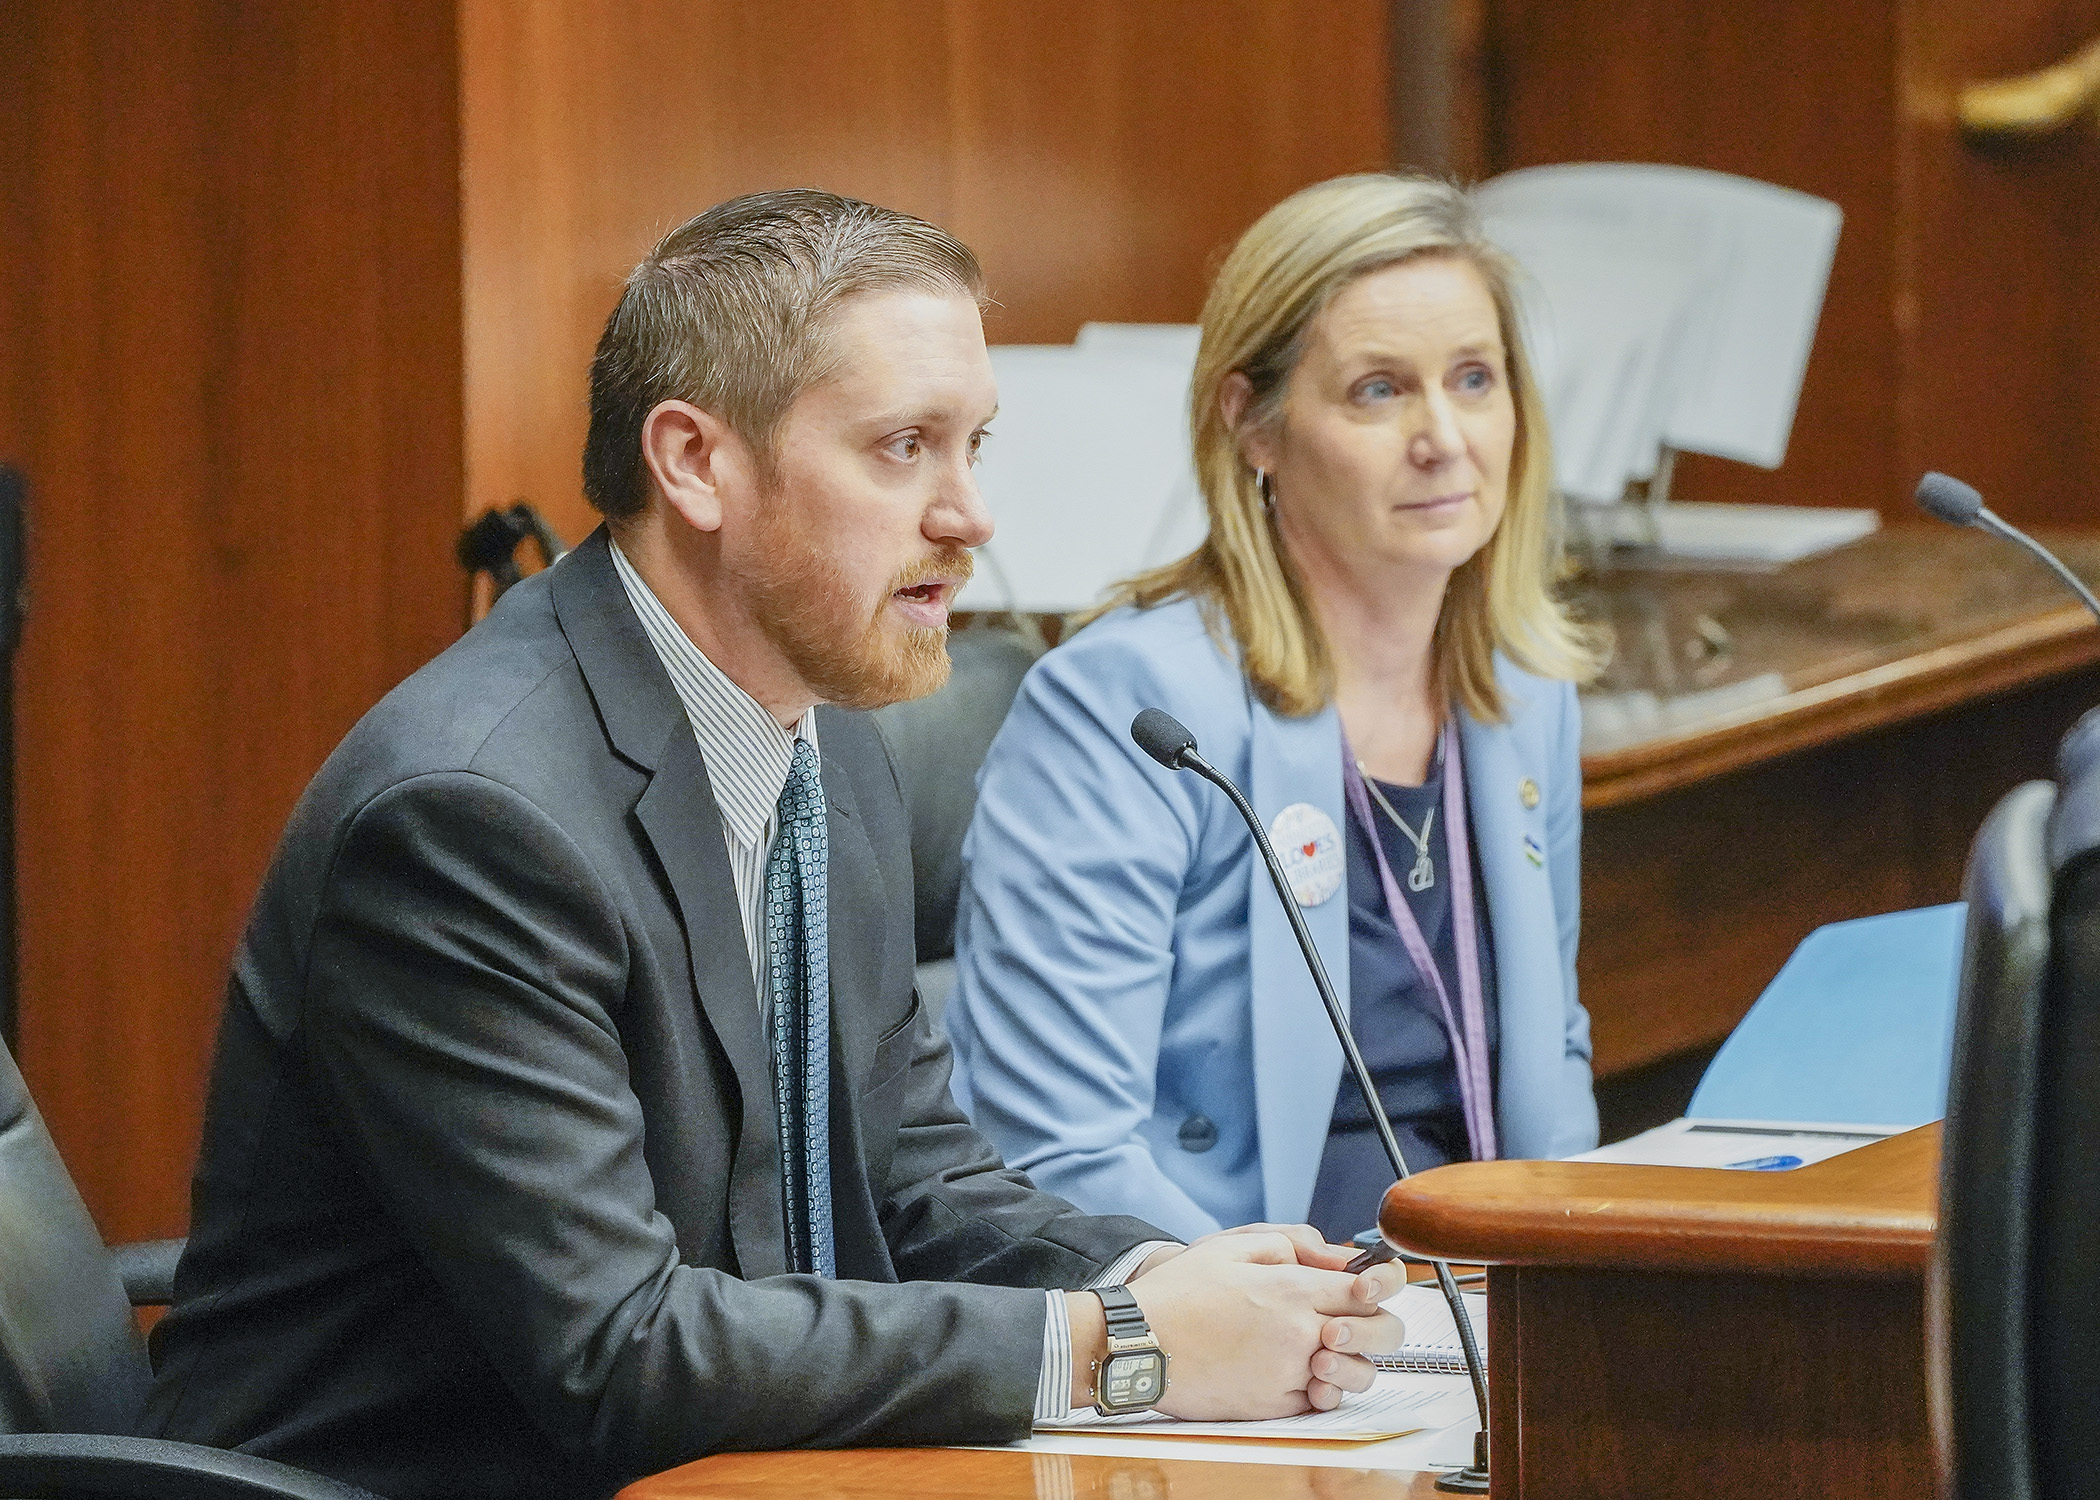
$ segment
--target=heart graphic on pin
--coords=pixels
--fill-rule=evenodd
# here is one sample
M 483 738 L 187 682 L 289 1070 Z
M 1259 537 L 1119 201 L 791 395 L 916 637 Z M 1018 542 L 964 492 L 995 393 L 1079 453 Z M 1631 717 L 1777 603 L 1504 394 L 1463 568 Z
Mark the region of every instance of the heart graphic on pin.
M 1344 874 L 1341 834 L 1331 816 L 1309 803 L 1294 803 L 1282 809 L 1268 829 L 1292 895 L 1300 906 L 1316 906 L 1330 898 L 1341 886 Z

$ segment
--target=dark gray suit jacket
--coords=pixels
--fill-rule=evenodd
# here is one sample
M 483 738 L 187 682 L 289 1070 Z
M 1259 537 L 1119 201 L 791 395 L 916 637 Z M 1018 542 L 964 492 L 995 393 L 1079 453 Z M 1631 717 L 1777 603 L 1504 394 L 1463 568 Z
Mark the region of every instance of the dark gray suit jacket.
M 1039 1287 L 1077 1287 L 1154 1229 L 1134 1220 L 1085 1217 L 1007 1169 L 952 1105 L 949 1052 L 913 993 L 913 898 L 907 824 L 894 773 L 874 729 L 858 715 L 825 711 L 819 733 L 829 803 L 834 1195 L 839 1281 L 787 1275 L 770 1065 L 715 801 L 684 710 L 622 592 L 602 532 L 556 567 L 513 589 L 485 622 L 387 696 L 332 754 L 295 811 L 233 964 L 174 1310 L 157 1328 L 149 1432 L 278 1457 L 394 1496 L 587 1495 L 716 1449 L 1008 1439 L 1028 1429 L 1040 1361 L 1044 1302 Z

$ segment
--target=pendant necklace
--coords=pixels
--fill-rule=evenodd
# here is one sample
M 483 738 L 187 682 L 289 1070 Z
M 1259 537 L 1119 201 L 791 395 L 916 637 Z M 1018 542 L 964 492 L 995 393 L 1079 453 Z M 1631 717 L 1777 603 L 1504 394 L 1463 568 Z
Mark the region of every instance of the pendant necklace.
M 1416 850 L 1416 858 L 1407 878 L 1408 887 L 1419 894 L 1435 885 L 1435 873 L 1429 851 L 1429 840 L 1436 810 L 1433 806 L 1426 811 L 1422 831 L 1418 835 L 1397 812 L 1383 793 L 1378 784 L 1366 771 L 1359 760 L 1356 766 L 1370 795 L 1384 813 L 1412 843 Z

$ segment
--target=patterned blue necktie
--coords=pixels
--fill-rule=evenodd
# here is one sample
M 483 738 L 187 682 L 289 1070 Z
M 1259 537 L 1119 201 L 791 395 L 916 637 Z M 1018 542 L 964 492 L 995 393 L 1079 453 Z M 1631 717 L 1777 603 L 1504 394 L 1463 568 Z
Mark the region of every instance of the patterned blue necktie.
M 826 807 L 816 753 L 807 741 L 796 741 L 790 772 L 778 803 L 778 835 L 767 861 L 765 887 L 766 935 L 776 1099 L 783 1154 L 784 1191 L 790 1270 L 835 1277 L 828 1132 L 829 1004 L 827 887 L 828 853 Z

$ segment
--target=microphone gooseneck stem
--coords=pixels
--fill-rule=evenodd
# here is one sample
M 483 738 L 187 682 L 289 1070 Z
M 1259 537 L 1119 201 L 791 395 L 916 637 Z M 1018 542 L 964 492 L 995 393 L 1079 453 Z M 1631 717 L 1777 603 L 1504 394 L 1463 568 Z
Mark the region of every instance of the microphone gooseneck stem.
M 2068 588 L 2076 594 L 2096 619 L 2100 621 L 2100 601 L 2076 575 L 2050 550 L 1988 509 L 1984 508 L 1978 510 L 1976 525 L 2021 546 L 2048 566 Z
M 1379 1105 L 1374 1084 L 1349 1027 L 1347 1015 L 1341 1005 L 1285 875 L 1256 813 L 1239 789 L 1193 750 L 1183 751 L 1183 763 L 1226 793 L 1248 824 L 1312 974 L 1315 984 L 1359 1089 L 1364 1093 L 1369 1114 L 1398 1180 L 1411 1176 L 1384 1110 Z
M 1341 1005 L 1279 861 L 1256 812 L 1239 788 L 1190 746 L 1180 750 L 1179 762 L 1224 792 L 1248 826 L 1295 935 L 1345 1057 L 1398 1181 L 1411 1175 L 1373 1081 L 1349 1027 L 1347 1016 Z M 1459 1336 L 1483 1431 L 1488 1423 L 1487 1391 L 1475 1333 L 1447 1261 L 1430 1261 Z

